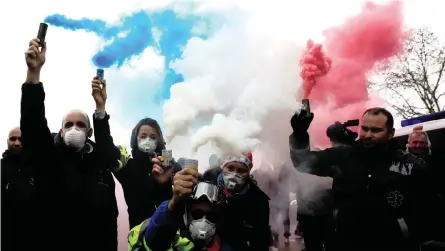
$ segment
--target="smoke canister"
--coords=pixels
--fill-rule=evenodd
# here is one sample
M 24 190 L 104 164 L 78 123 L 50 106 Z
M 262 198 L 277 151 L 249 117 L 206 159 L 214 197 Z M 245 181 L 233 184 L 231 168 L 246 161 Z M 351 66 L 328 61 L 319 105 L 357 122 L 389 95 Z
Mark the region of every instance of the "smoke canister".
M 101 82 L 103 82 L 104 78 L 104 70 L 102 69 L 97 69 L 97 71 L 96 75 L 98 76 L 98 80 Z
M 172 156 L 172 150 L 168 150 L 164 149 L 162 151 L 162 162 L 163 166 L 167 167 L 170 166 L 171 166 L 171 162 L 173 157 Z
M 184 168 L 190 168 L 195 170 L 198 171 L 198 160 L 194 159 L 185 159 L 184 164 Z
M 48 27 L 49 26 L 45 23 L 40 23 L 37 37 L 40 41 L 40 46 L 42 46 L 43 47 L 45 43 L 45 39 Z

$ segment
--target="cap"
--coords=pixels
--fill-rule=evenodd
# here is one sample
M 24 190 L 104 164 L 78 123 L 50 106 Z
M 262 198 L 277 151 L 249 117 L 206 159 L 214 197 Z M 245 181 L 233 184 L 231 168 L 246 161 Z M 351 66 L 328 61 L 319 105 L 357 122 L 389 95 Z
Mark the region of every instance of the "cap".
M 234 162 L 239 162 L 245 165 L 250 169 L 253 167 L 252 158 L 252 153 L 249 153 L 238 156 L 234 156 L 230 155 L 225 158 L 221 167 L 222 168 L 229 163 Z

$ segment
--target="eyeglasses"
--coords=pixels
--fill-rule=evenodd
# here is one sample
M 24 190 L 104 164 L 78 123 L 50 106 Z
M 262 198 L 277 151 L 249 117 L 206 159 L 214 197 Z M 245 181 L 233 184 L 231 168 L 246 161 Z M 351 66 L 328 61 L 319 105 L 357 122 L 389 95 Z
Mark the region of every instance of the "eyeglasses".
M 14 142 L 18 140 L 18 141 L 22 142 L 22 138 L 21 137 L 13 136 L 9 138 L 9 142 L 10 141 Z

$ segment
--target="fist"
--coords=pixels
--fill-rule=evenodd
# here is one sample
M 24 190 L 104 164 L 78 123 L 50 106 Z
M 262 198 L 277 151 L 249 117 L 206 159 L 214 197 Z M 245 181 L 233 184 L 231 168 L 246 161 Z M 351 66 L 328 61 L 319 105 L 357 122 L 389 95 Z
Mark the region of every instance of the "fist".
M 299 113 L 297 113 L 293 115 L 290 122 L 294 132 L 297 133 L 307 132 L 308 129 L 314 117 L 314 114 L 312 113 L 307 113 L 306 111 L 302 111 Z
M 105 80 L 102 82 L 100 81 L 98 76 L 97 76 L 93 78 L 92 83 L 92 95 L 94 100 L 96 104 L 96 108 L 99 109 L 105 109 L 105 104 L 107 99 L 106 80 Z
M 39 46 L 40 48 L 39 42 L 41 41 L 37 38 L 35 38 L 29 42 L 29 47 L 27 51 L 25 53 L 25 60 L 29 70 L 38 71 L 39 71 L 45 62 L 46 58 L 45 56 L 46 54 L 46 42 L 45 44 L 40 50 Z
M 175 174 L 173 181 L 174 188 L 173 189 L 173 200 L 178 201 L 180 201 L 188 199 L 192 193 L 194 188 L 198 182 L 198 180 L 199 174 L 197 170 L 190 168 L 185 168 Z

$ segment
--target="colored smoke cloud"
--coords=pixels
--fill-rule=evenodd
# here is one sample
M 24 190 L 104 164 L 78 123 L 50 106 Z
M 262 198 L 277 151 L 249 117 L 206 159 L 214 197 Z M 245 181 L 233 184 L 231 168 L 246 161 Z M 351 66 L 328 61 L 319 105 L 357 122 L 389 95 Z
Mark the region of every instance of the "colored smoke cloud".
M 109 24 L 103 20 L 82 18 L 77 20 L 69 18 L 61 14 L 56 14 L 45 17 L 44 22 L 54 26 L 74 31 L 81 30 L 94 33 L 107 43 L 93 56 L 92 61 L 95 66 L 99 68 L 109 68 L 115 66 L 118 68 L 131 59 L 142 54 L 147 47 L 155 47 L 165 58 L 165 65 L 166 73 L 162 90 L 163 96 L 168 97 L 170 86 L 183 80 L 182 76 L 170 68 L 169 65 L 174 59 L 180 58 L 183 48 L 191 37 L 196 36 L 206 38 L 208 29 L 199 29 L 199 27 L 211 26 L 213 23 L 211 17 L 207 15 L 179 15 L 169 8 L 153 11 L 140 10 L 129 15 L 123 16 L 118 24 Z
M 329 141 L 326 135 L 326 128 L 336 121 L 344 122 L 351 119 L 361 118 L 365 109 L 383 104 L 382 100 L 370 96 L 368 92 L 368 74 L 376 64 L 385 61 L 403 50 L 403 41 L 405 37 L 404 26 L 404 21 L 401 2 L 390 2 L 386 4 L 379 5 L 372 3 L 367 3 L 360 14 L 348 19 L 343 25 L 329 29 L 325 33 L 326 40 L 324 46 L 327 56 L 323 54 L 321 46 L 308 43 L 308 54 L 305 54 L 302 62 L 304 71 L 300 74 L 303 78 L 303 92 L 309 96 L 315 117 L 310 129 L 311 142 L 314 147 L 326 147 L 330 145 Z
M 185 48 L 181 59 L 172 64 L 176 71 L 184 76 L 184 82 L 175 84 L 171 89 L 171 98 L 164 103 L 164 122 L 166 126 L 166 138 L 175 145 L 175 137 L 193 134 L 189 143 L 184 145 L 188 148 L 188 152 L 183 149 L 185 155 L 190 155 L 197 151 L 202 152 L 206 145 L 211 145 L 216 152 L 223 154 L 234 154 L 253 150 L 261 143 L 264 150 L 268 144 L 274 145 L 276 149 L 266 148 L 277 152 L 276 159 L 280 161 L 285 159 L 289 152 L 288 147 L 288 136 L 290 132 L 289 120 L 298 105 L 295 101 L 295 97 L 300 81 L 299 77 L 294 73 L 299 71 L 298 64 L 298 58 L 301 53 L 300 46 L 294 42 L 285 38 L 269 36 L 266 29 L 256 32 L 252 29 L 248 17 L 227 24 L 213 36 L 205 40 L 197 38 L 191 39 Z M 269 158 L 276 153 L 269 153 Z M 201 120 L 204 126 L 198 125 Z M 200 126 L 196 132 L 192 130 Z M 207 158 L 203 162 L 208 163 Z

